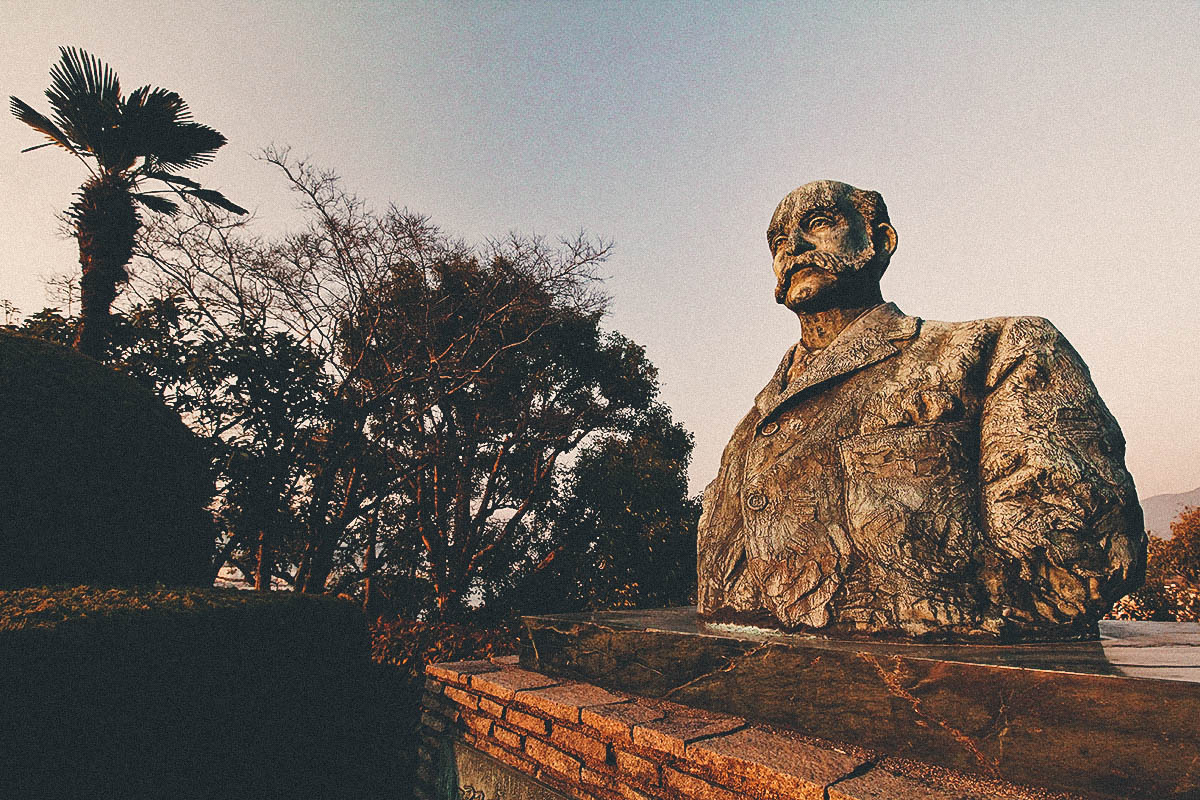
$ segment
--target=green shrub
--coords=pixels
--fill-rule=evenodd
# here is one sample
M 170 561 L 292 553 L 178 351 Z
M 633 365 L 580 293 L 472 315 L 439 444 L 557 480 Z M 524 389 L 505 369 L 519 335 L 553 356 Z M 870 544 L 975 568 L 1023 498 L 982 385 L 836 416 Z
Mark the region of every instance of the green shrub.
M 0 330 L 0 588 L 32 586 L 63 582 L 129 585 L 138 583 L 211 584 L 214 536 L 206 506 L 214 492 L 205 447 L 176 416 L 136 382 L 70 349 Z
M 0 592 L 0 679 L 4 725 L 0 727 L 0 772 L 6 797 L 391 797 L 402 775 L 391 767 L 397 736 L 381 668 L 371 664 L 369 634 L 359 607 L 331 597 L 209 589 L 175 590 L 159 588 L 103 589 L 76 587 Z

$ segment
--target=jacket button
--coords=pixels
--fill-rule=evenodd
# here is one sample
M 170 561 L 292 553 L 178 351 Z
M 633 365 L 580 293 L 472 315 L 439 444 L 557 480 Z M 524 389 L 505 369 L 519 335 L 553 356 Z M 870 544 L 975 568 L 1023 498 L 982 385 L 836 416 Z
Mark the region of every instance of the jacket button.
M 764 509 L 767 505 L 768 501 L 765 495 L 758 493 L 753 493 L 748 496 L 746 500 L 746 505 L 751 509 L 756 511 Z
M 779 430 L 779 426 L 777 422 L 771 421 L 762 426 L 760 430 L 761 434 L 765 436 L 771 436 Z

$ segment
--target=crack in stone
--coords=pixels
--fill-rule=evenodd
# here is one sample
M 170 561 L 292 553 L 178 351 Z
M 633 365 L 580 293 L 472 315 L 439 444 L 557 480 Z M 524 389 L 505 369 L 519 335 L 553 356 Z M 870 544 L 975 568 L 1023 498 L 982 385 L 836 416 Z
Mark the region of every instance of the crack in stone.
M 838 784 L 864 775 L 874 769 L 879 760 L 873 758 L 867 760 L 846 774 L 827 784 L 823 789 L 823 800 L 830 800 L 830 789 Z
M 988 773 L 990 777 L 999 778 L 998 761 L 987 757 L 979 748 L 970 736 L 945 721 L 925 712 L 922 707 L 922 700 L 903 687 L 898 673 L 901 667 L 901 659 L 897 657 L 893 658 L 897 669 L 897 673 L 889 673 L 872 654 L 859 652 L 858 656 L 873 667 L 890 693 L 908 702 L 919 719 L 931 722 L 944 730 L 956 741 L 975 757 Z
M 728 673 L 738 666 L 741 660 L 751 657 L 768 647 L 768 643 L 762 643 L 753 648 L 730 659 L 726 665 L 718 669 L 703 673 L 665 693 L 662 698 L 666 699 L 678 692 L 690 687 L 707 678 L 720 674 Z

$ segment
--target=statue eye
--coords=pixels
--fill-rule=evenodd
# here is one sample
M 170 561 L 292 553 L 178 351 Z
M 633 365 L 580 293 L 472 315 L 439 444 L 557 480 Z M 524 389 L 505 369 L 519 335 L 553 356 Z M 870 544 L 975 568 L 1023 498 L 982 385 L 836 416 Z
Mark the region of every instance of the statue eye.
M 772 243 L 772 252 L 778 252 L 779 249 L 786 246 L 791 238 L 785 235 L 780 235 L 775 237 Z
M 807 220 L 806 227 L 810 230 L 814 230 L 826 228 L 832 226 L 833 222 L 832 218 L 826 215 L 815 215 Z

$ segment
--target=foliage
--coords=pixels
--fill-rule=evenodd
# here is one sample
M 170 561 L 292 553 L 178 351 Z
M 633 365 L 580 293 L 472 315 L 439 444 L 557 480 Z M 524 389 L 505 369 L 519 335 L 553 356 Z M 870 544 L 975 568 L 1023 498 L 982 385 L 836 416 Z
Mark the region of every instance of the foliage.
M 1177 576 L 1193 586 L 1200 586 L 1200 508 L 1189 508 L 1183 511 L 1177 519 L 1171 523 L 1172 537 L 1161 544 L 1160 569 L 1166 575 Z
M 193 122 L 187 105 L 177 93 L 147 85 L 123 95 L 115 72 L 92 55 L 74 48 L 62 47 L 59 61 L 50 69 L 51 84 L 45 93 L 53 113 L 48 118 L 17 97 L 10 97 L 12 114 L 49 140 L 28 150 L 51 146 L 62 148 L 80 160 L 91 173 L 68 211 L 79 246 L 82 274 L 80 285 L 82 308 L 74 345 L 88 355 L 99 359 L 104 353 L 109 333 L 109 309 L 116 295 L 116 286 L 128 279 L 127 269 L 142 222 L 137 205 L 168 215 L 178 214 L 179 204 L 161 195 L 169 191 L 183 198 L 214 205 L 240 215 L 247 212 L 218 193 L 176 173 L 208 163 L 227 140 L 215 129 Z M 158 181 L 166 190 L 143 190 L 145 181 Z
M 209 442 L 219 491 L 214 507 L 221 527 L 218 561 L 235 567 L 264 589 L 273 577 L 306 592 L 346 593 L 363 599 L 375 615 L 454 619 L 481 605 L 500 618 L 538 586 L 535 576 L 553 566 L 563 599 L 583 604 L 684 601 L 691 592 L 693 504 L 684 491 L 690 440 L 658 402 L 656 372 L 638 345 L 601 327 L 605 300 L 594 272 L 610 250 L 581 236 L 556 245 L 517 236 L 471 248 L 441 232 L 425 218 L 393 207 L 376 214 L 342 188 L 336 176 L 291 159 L 285 151 L 265 152 L 300 198 L 308 223 L 298 232 L 270 242 L 251 236 L 241 220 L 199 204 L 146 226 L 138 253 L 154 269 L 140 270 L 131 291 L 138 301 L 115 313 L 110 361 L 151 388 Z M 50 310 L 26 320 L 24 330 L 63 339 L 75 323 Z M 585 588 L 564 585 L 588 577 L 593 565 L 615 559 L 621 564 Z M 629 473 L 603 494 L 608 469 Z M 655 548 L 652 557 L 636 564 L 640 546 Z M 593 477 L 571 477 L 590 463 Z
M 600 254 L 581 243 L 557 253 L 543 249 L 537 241 L 513 240 L 473 254 L 427 227 L 421 249 L 399 262 L 342 328 L 343 360 L 356 366 L 355 388 L 362 397 L 371 398 L 369 424 L 382 443 L 392 477 L 387 488 L 407 534 L 421 542 L 439 616 L 458 617 L 472 595 L 484 597 L 498 580 L 516 581 L 536 570 L 559 545 L 545 541 L 549 521 L 544 513 L 556 495 L 559 459 L 595 432 L 627 430 L 649 409 L 657 389 L 654 370 L 639 347 L 617 334 L 601 332 L 599 309 L 591 306 L 589 266 Z
M 39 629 L 56 629 L 66 624 L 93 623 L 149 613 L 160 614 L 199 613 L 222 608 L 241 608 L 247 605 L 271 600 L 262 596 L 210 588 L 185 588 L 157 586 L 133 586 L 113 587 L 81 585 L 77 586 L 38 586 L 9 590 L 0 590 L 0 632 Z
M 0 731 L 6 797 L 127 797 L 322 796 L 391 797 L 404 777 L 390 754 L 402 731 L 386 675 L 369 661 L 368 631 L 360 608 L 330 597 L 145 587 L 110 589 L 81 586 L 0 592 L 0 678 L 7 690 L 5 712 L 19 722 Z
M 0 450 L 5 458 L 0 484 L 0 588 L 64 581 L 211 583 L 212 528 L 205 508 L 213 491 L 206 450 L 180 420 L 133 380 L 63 347 L 0 330 Z
M 1172 537 L 1166 540 L 1149 536 L 1146 580 L 1143 586 L 1118 602 L 1110 614 L 1110 618 L 1162 621 L 1200 621 L 1200 508 L 1187 508 L 1171 523 Z
M 608 256 L 608 246 L 581 236 L 555 247 L 538 238 L 511 237 L 473 249 L 451 238 L 420 216 L 393 207 L 377 214 L 342 189 L 336 176 L 273 150 L 263 156 L 283 172 L 310 218 L 304 230 L 271 243 L 245 236 L 237 222 L 198 208 L 178 220 L 163 220 L 149 230 L 144 255 L 156 265 L 143 290 L 161 297 L 183 298 L 225 347 L 245 348 L 233 331 L 251 321 L 261 333 L 284 332 L 320 365 L 319 415 L 309 423 L 308 448 L 290 455 L 290 464 L 302 464 L 303 479 L 274 486 L 276 508 L 291 510 L 290 542 L 281 542 L 275 571 L 305 591 L 372 592 L 381 613 L 460 615 L 469 603 L 498 599 L 493 583 L 514 585 L 552 561 L 566 540 L 554 527 L 553 509 L 569 490 L 562 458 L 601 435 L 628 433 L 647 415 L 667 413 L 654 403 L 657 376 L 639 346 L 600 327 L 605 300 L 593 271 Z M 681 477 L 687 458 L 674 462 Z
M 559 540 L 559 554 L 542 574 L 524 584 L 512 583 L 514 605 L 526 612 L 592 610 L 620 607 L 677 606 L 695 602 L 695 529 L 701 509 L 697 499 L 688 497 L 686 474 L 692 448 L 692 436 L 672 420 L 665 409 L 659 408 L 641 418 L 631 431 L 606 435 L 586 447 L 573 465 L 567 489 L 553 517 Z
M 519 635 L 516 624 L 511 621 L 487 628 L 461 623 L 425 623 L 402 619 L 385 620 L 380 618 L 371 626 L 372 642 L 372 657 L 376 662 L 399 668 L 405 674 L 419 680 L 423 678 L 425 665 L 435 663 L 488 658 L 515 654 Z
M 399 731 L 392 750 L 393 763 L 400 774 L 412 774 L 416 769 L 415 758 L 421 712 L 421 697 L 425 680 L 424 671 L 427 664 L 491 658 L 516 653 L 518 626 L 510 619 L 490 628 L 458 623 L 424 623 L 401 619 L 379 620 L 372 627 L 372 657 L 393 676 L 392 695 L 396 700 L 395 720 Z

